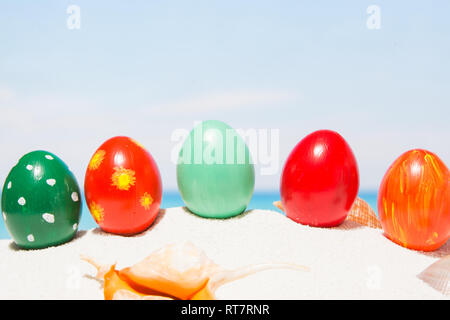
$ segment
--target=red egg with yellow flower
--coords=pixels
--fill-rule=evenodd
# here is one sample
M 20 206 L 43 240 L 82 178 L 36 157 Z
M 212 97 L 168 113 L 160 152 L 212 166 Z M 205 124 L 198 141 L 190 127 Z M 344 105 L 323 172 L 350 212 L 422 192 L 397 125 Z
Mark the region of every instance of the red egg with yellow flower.
M 435 250 L 445 244 L 450 237 L 450 172 L 442 160 L 435 154 L 426 150 L 416 149 L 404 153 L 393 163 L 386 173 L 381 183 L 378 195 L 378 210 L 381 223 L 385 235 L 391 240 L 407 248 L 424 251 L 430 251 Z
M 128 137 L 118 136 L 110 139 L 103 143 L 96 151 L 90 161 L 86 171 L 84 187 L 86 202 L 93 217 L 102 230 L 112 233 L 126 235 L 136 234 L 145 230 L 152 224 L 159 212 L 162 196 L 162 185 L 159 170 L 150 153 L 137 141 Z

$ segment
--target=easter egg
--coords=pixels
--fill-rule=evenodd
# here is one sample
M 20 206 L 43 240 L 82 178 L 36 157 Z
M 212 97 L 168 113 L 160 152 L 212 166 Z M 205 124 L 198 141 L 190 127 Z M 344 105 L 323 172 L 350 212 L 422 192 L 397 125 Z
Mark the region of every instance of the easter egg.
M 179 154 L 179 158 L 177 166 L 177 182 L 180 193 L 188 209 L 199 216 L 211 218 L 225 218 L 234 216 L 243 212 L 249 203 L 253 193 L 255 177 L 254 168 L 248 148 L 241 136 L 231 126 L 219 121 L 212 120 L 202 122 L 193 129 L 184 142 Z
M 23 156 L 9 173 L 3 187 L 1 204 L 4 222 L 10 234 L 18 246 L 26 249 L 41 248 L 56 245 L 66 242 L 73 238 L 77 230 L 81 213 L 81 200 L 79 187 L 75 178 L 63 161 L 55 155 L 46 151 L 34 151 Z
M 378 212 L 385 236 L 394 242 L 407 248 L 425 251 L 432 251 L 442 246 L 450 238 L 450 171 L 437 155 L 425 150 L 416 149 L 404 153 L 390 166 L 381 183 L 378 195 Z
M 159 212 L 162 196 L 162 187 L 160 175 L 157 165 L 150 154 L 140 143 L 129 137 L 120 136 L 109 139 L 96 150 L 87 167 L 85 178 L 85 196 L 88 207 L 94 219 L 101 229 L 107 232 L 125 235 L 135 234 L 143 231 L 151 225 Z
M 286 211 L 286 216 L 299 223 L 317 227 L 330 227 L 338 225 L 344 221 L 356 198 L 359 186 L 359 174 L 356 159 L 349 145 L 338 133 L 327 130 L 322 130 L 311 133 L 298 143 L 287 158 L 282 173 L 280 190 L 282 203 Z

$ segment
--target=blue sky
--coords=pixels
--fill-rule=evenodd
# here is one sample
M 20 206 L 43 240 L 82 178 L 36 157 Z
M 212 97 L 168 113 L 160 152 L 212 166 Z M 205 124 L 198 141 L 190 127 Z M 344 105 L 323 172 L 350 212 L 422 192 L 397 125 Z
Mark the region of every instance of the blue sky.
M 414 148 L 425 148 L 438 154 L 448 166 L 450 159 L 450 20 L 450 1 L 237 1 L 233 0 L 183 1 L 30 1 L 1 1 L 0 6 L 0 166 L 0 180 L 4 180 L 9 170 L 23 154 L 36 149 L 45 149 L 58 155 L 72 168 L 82 186 L 86 166 L 95 149 L 107 138 L 117 135 L 132 136 L 146 146 L 159 164 L 165 189 L 176 189 L 175 168 L 169 158 L 175 143 L 169 139 L 173 131 L 180 128 L 190 130 L 197 120 L 219 119 L 236 128 L 280 129 L 280 169 L 276 175 L 256 176 L 256 189 L 277 189 L 282 165 L 289 152 L 302 137 L 315 130 L 326 128 L 340 132 L 350 144 L 358 160 L 362 189 L 376 189 L 391 162 L 404 151 Z M 381 10 L 381 30 L 369 30 L 365 24 L 369 16 L 365 11 L 369 5 L 378 5 Z M 81 11 L 81 29 L 68 30 L 66 23 L 69 16 L 66 12 L 69 5 L 78 5 Z

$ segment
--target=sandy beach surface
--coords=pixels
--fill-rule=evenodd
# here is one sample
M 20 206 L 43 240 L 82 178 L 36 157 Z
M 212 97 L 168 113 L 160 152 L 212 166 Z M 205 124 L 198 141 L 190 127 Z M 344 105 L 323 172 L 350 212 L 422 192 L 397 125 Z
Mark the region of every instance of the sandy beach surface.
M 448 298 L 433 289 L 415 276 L 439 258 L 450 254 L 450 243 L 432 253 L 417 252 L 400 247 L 382 236 L 382 231 L 364 227 L 348 221 L 336 228 L 313 228 L 297 224 L 276 211 L 252 210 L 234 218 L 223 220 L 214 220 L 197 217 L 183 208 L 169 208 L 161 211 L 156 221 L 146 232 L 130 237 L 107 234 L 98 229 L 79 231 L 76 238 L 67 244 L 40 250 L 19 250 L 11 240 L 0 240 L 0 299 L 103 299 L 102 284 L 94 279 L 95 269 L 80 259 L 80 254 L 85 254 L 105 264 L 117 263 L 117 268 L 129 266 L 143 259 L 153 251 L 169 244 L 188 240 L 201 249 L 218 264 L 230 269 L 252 264 L 268 262 L 290 262 L 311 267 L 310 273 L 293 270 L 268 270 L 225 285 L 217 291 L 217 298 L 222 299 L 444 299 Z

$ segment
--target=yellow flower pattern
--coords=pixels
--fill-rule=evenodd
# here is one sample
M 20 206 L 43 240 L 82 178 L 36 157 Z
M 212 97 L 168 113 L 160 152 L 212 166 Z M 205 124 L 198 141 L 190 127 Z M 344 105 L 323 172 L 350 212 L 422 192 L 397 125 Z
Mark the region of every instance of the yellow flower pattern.
M 102 222 L 104 217 L 104 209 L 98 204 L 92 201 L 89 205 L 89 209 L 94 219 L 97 223 Z
M 134 139 L 130 138 L 131 141 L 138 146 L 144 149 L 145 149 L 143 145 L 141 143 Z
M 88 166 L 89 170 L 94 170 L 98 169 L 102 162 L 103 162 L 106 152 L 103 150 L 98 150 L 93 156 L 90 161 Z
M 144 208 L 145 210 L 149 210 L 150 206 L 153 202 L 153 199 L 149 193 L 145 192 L 141 198 L 140 199 L 140 203 Z
M 133 170 L 124 168 L 122 167 L 114 167 L 114 173 L 113 173 L 111 178 L 113 187 L 114 186 L 120 190 L 124 190 L 129 191 L 130 187 L 135 185 L 136 178 L 135 177 L 135 173 Z

